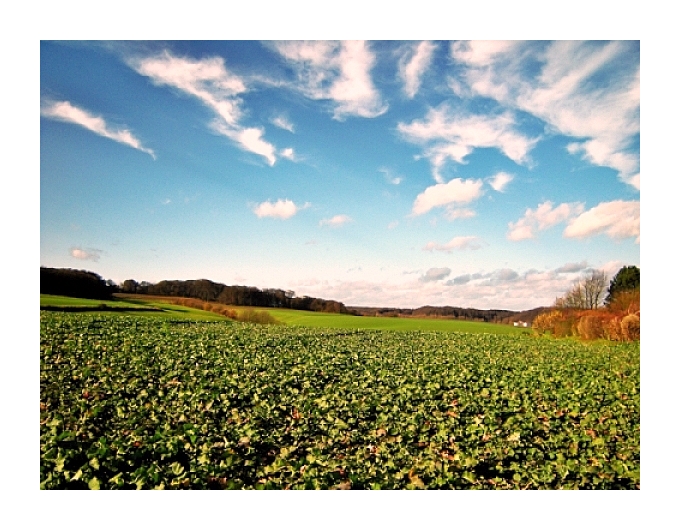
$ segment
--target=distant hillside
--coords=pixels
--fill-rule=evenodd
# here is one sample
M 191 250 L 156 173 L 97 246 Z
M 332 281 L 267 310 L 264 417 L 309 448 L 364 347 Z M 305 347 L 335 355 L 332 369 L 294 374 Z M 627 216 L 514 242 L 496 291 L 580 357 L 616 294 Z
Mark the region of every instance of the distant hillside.
M 551 310 L 551 307 L 540 307 L 524 311 L 518 312 L 512 315 L 501 320 L 502 323 L 511 323 L 521 321 L 528 322 L 530 325 L 536 317 L 540 314 Z
M 446 306 L 437 307 L 435 306 L 423 306 L 415 309 L 368 307 L 360 307 L 352 306 L 347 309 L 363 316 L 407 317 L 432 318 L 446 318 L 485 322 L 501 322 L 505 319 L 511 318 L 520 312 L 494 309 L 486 310 Z

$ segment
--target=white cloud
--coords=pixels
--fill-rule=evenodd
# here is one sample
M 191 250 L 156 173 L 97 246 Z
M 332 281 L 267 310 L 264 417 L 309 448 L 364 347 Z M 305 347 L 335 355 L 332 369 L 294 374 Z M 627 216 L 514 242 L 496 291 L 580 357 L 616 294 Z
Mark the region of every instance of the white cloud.
M 295 132 L 293 123 L 288 120 L 284 115 L 280 115 L 272 118 L 271 123 L 277 127 L 290 132 L 293 133 Z
M 508 174 L 504 172 L 500 172 L 495 175 L 489 179 L 490 181 L 490 185 L 495 191 L 499 192 L 503 192 L 508 184 L 513 180 L 513 176 Z
M 297 159 L 293 148 L 283 148 L 279 153 L 282 157 L 292 161 L 296 161 Z
M 229 72 L 224 65 L 224 60 L 218 57 L 196 60 L 173 56 L 170 52 L 166 51 L 159 55 L 151 57 L 129 59 L 129 65 L 140 74 L 149 77 L 156 85 L 167 85 L 196 98 L 215 113 L 215 119 L 211 126 L 215 131 L 229 138 L 242 149 L 264 157 L 271 166 L 276 162 L 275 147 L 263 139 L 264 129 L 244 126 L 241 122 L 243 115 L 241 108 L 242 101 L 238 95 L 247 92 L 247 87 L 241 78 Z
M 422 250 L 432 251 L 434 250 L 441 251 L 450 252 L 454 250 L 475 250 L 481 248 L 481 246 L 479 238 L 475 236 L 456 236 L 448 242 L 442 245 L 434 242 L 428 242 Z
M 549 306 L 569 289 L 578 273 L 562 274 L 550 269 L 542 270 L 533 269 L 524 271 L 502 268 L 487 272 L 483 270 L 458 274 L 448 280 L 453 271 L 447 272 L 447 268 L 433 269 L 424 274 L 418 270 L 406 270 L 388 280 L 384 279 L 341 281 L 325 281 L 311 280 L 292 282 L 290 287 L 308 295 L 341 301 L 347 305 L 413 308 L 425 305 L 472 307 L 480 309 L 498 309 L 525 310 L 542 306 Z M 625 264 L 618 261 L 594 265 L 599 270 L 604 270 L 611 277 Z
M 378 169 L 379 172 L 383 173 L 388 182 L 394 185 L 398 185 L 404 180 L 402 176 L 396 175 L 388 168 L 383 167 Z
M 466 208 L 457 208 L 449 206 L 446 210 L 444 215 L 447 220 L 452 221 L 456 219 L 462 219 L 471 218 L 476 216 L 476 211 Z
M 419 282 L 432 282 L 441 280 L 447 277 L 451 273 L 451 269 L 447 267 L 441 268 L 432 268 L 428 269 L 424 275 L 419 278 Z
M 324 219 L 319 222 L 320 227 L 325 225 L 333 227 L 339 227 L 352 221 L 352 220 L 348 215 L 340 214 L 328 219 Z
M 334 108 L 334 118 L 340 120 L 348 116 L 375 117 L 384 113 L 388 109 L 372 82 L 370 72 L 376 59 L 365 41 L 346 41 L 342 42 L 320 41 L 293 41 L 273 43 L 275 50 L 296 68 L 297 82 L 295 88 L 311 99 L 332 101 Z
M 293 201 L 287 199 L 285 200 L 279 199 L 274 203 L 267 201 L 258 204 L 253 208 L 253 212 L 257 215 L 258 218 L 266 217 L 270 217 L 282 219 L 287 219 L 295 215 L 300 210 L 308 206 L 308 203 L 301 207 L 297 206 Z
M 387 228 L 391 230 L 395 228 L 399 225 L 399 221 L 395 221 L 397 220 L 390 222 L 387 227 Z
M 583 204 L 577 203 L 563 203 L 554 207 L 550 200 L 538 205 L 535 210 L 528 208 L 523 217 L 514 223 L 510 222 L 507 238 L 514 241 L 535 238 L 535 231 L 542 231 L 581 213 L 584 208 Z
M 496 148 L 509 158 L 518 164 L 528 164 L 530 160 L 528 154 L 539 138 L 530 139 L 514 129 L 515 122 L 511 113 L 507 112 L 497 115 L 474 115 L 451 109 L 446 103 L 436 108 L 430 108 L 424 120 L 416 120 L 408 124 L 400 122 L 396 128 L 406 140 L 424 146 L 424 155 L 430 161 L 434 178 L 438 182 L 444 182 L 440 172 L 446 161 L 451 160 L 460 164 L 465 163 L 465 158 L 476 148 Z
M 466 204 L 476 199 L 482 195 L 482 181 L 470 179 L 464 180 L 458 178 L 452 180 L 445 184 L 442 183 L 431 186 L 417 196 L 412 209 L 412 215 L 417 216 L 428 212 L 433 208 L 453 204 Z
M 272 144 L 262 139 L 263 129 L 255 128 L 248 128 L 232 129 L 225 127 L 223 123 L 214 122 L 214 129 L 223 134 L 238 144 L 242 149 L 262 156 L 267 159 L 269 165 L 273 165 L 276 161 L 275 148 Z
M 399 60 L 398 69 L 398 74 L 404 85 L 403 89 L 407 96 L 412 99 L 419 90 L 422 76 L 428 68 L 432 60 L 433 53 L 438 47 L 427 40 L 419 43 L 408 46 Z
M 583 238 L 603 233 L 612 238 L 619 239 L 635 237 L 638 244 L 640 240 L 640 201 L 629 201 L 617 200 L 615 201 L 601 203 L 571 220 L 564 231 L 564 236 L 570 238 Z
M 153 150 L 144 147 L 139 140 L 127 129 L 112 129 L 101 116 L 96 116 L 85 110 L 74 106 L 69 101 L 61 101 L 57 102 L 44 102 L 41 108 L 41 115 L 47 118 L 73 123 L 81 126 L 101 136 L 129 146 L 146 153 L 155 158 L 155 154 Z
M 555 273 L 561 274 L 566 273 L 574 273 L 583 271 L 588 268 L 588 264 L 585 260 L 578 263 L 568 263 L 556 269 L 555 268 Z
M 98 262 L 101 256 L 102 251 L 98 249 L 83 249 L 78 247 L 74 247 L 70 249 L 70 255 L 75 258 L 81 260 L 88 260 Z
M 471 65 L 483 67 L 492 62 L 496 57 L 505 55 L 514 50 L 519 43 L 515 41 L 502 41 L 456 41 L 451 44 L 451 55 L 458 61 Z
M 592 42 L 559 41 L 546 44 L 527 42 L 489 44 L 456 42 L 451 47 L 452 58 L 459 64 L 461 74 L 449 84 L 462 97 L 477 95 L 495 99 L 504 105 L 528 112 L 543 120 L 556 132 L 580 139 L 567 147 L 571 154 L 579 153 L 590 163 L 615 169 L 623 181 L 639 190 L 639 150 L 636 146 L 640 130 L 640 67 L 635 42 Z M 525 66 L 530 62 L 540 66 L 536 75 L 529 74 Z

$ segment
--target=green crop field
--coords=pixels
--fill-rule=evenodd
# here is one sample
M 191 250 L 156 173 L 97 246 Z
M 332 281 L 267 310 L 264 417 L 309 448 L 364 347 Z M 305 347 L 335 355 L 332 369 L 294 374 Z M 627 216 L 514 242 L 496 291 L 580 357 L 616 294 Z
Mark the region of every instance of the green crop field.
M 297 489 L 543 489 L 637 489 L 640 485 L 640 343 L 590 343 L 542 339 L 521 335 L 419 331 L 347 330 L 285 326 L 261 326 L 231 322 L 199 322 L 102 313 L 40 312 L 40 487 L 44 489 L 194 488 Z

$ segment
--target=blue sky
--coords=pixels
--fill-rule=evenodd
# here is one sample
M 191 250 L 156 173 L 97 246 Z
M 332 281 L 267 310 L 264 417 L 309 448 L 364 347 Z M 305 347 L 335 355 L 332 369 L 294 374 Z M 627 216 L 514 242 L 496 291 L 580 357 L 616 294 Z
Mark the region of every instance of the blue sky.
M 640 265 L 640 41 L 490 41 L 296 41 L 66 42 L 40 41 L 40 262 L 44 266 L 86 269 L 116 281 L 208 278 L 222 283 L 282 288 L 357 305 L 415 307 L 426 304 L 487 308 L 526 309 L 551 303 L 590 269 L 603 269 L 611 276 L 623 265 Z

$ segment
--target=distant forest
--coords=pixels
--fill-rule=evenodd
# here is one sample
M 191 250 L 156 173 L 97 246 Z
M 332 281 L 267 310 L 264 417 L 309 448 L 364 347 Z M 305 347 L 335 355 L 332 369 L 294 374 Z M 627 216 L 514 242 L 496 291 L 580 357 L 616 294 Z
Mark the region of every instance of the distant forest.
M 115 293 L 139 294 L 193 298 L 208 302 L 214 302 L 228 305 L 279 308 L 348 314 L 362 316 L 449 318 L 467 320 L 509 323 L 520 320 L 531 322 L 536 315 L 547 309 L 542 307 L 522 312 L 496 309 L 484 310 L 446 306 L 442 307 L 425 306 L 415 309 L 368 307 L 347 307 L 341 302 L 305 296 L 297 297 L 294 292 L 280 289 L 262 289 L 246 286 L 229 286 L 205 279 L 193 280 L 164 280 L 154 284 L 146 281 L 138 282 L 132 279 L 126 280 L 119 285 L 111 280 L 105 280 L 94 272 L 82 270 L 40 267 L 40 293 L 105 300 L 111 300 Z
M 493 309 L 485 310 L 447 306 L 423 306 L 415 309 L 368 307 L 356 307 L 350 306 L 348 309 L 355 314 L 365 316 L 400 317 L 431 318 L 445 318 L 500 323 L 511 323 L 517 321 L 531 322 L 535 316 L 549 309 L 542 307 L 520 312 L 511 310 Z

